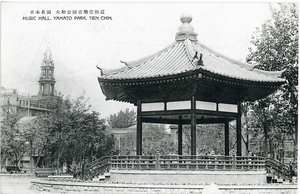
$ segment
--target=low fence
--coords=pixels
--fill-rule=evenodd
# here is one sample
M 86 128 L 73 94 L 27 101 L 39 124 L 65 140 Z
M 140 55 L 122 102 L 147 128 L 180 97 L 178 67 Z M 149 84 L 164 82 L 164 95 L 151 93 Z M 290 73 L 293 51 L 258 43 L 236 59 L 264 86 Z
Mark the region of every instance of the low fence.
M 111 170 L 109 169 L 118 170 L 175 170 L 187 171 L 185 170 L 204 171 L 264 171 L 275 176 L 287 179 L 291 179 L 292 177 L 289 167 L 271 158 L 257 157 L 231 156 L 197 156 L 175 155 L 158 155 L 150 155 L 146 156 L 142 155 L 126 156 L 114 156 L 104 157 L 87 164 L 85 166 L 82 176 L 85 179 L 91 179 Z M 296 172 L 294 176 L 298 176 Z
M 112 156 L 110 161 L 111 169 L 128 170 L 132 169 L 141 170 L 219 170 L 217 171 L 224 170 L 265 170 L 265 159 L 262 157 L 257 157 L 227 156 L 195 156 L 163 155 L 150 155 L 148 156 Z

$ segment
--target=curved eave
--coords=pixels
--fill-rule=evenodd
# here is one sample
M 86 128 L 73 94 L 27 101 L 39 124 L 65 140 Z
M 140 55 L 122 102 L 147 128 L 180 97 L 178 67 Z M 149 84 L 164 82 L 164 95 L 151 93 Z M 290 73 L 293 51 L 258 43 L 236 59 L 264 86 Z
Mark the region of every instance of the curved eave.
M 98 80 L 101 86 L 101 83 L 105 84 L 107 83 L 108 84 L 127 85 L 129 84 L 132 85 L 151 84 L 168 82 L 172 80 L 173 81 L 179 80 L 183 80 L 189 78 L 193 78 L 189 76 L 195 76 L 198 72 L 197 70 L 193 70 L 195 71 L 191 71 L 177 74 L 171 74 L 163 76 L 159 75 L 160 76 L 150 77 L 145 77 L 130 79 L 124 79 L 126 78 L 118 79 L 113 79 L 102 77 L 98 77 Z
M 214 90 L 219 92 L 216 92 L 224 98 L 218 99 L 219 102 L 236 102 L 236 98 L 242 100 L 253 101 L 264 97 L 272 93 L 282 85 L 282 82 L 260 82 L 240 80 L 228 77 L 220 76 L 220 75 L 202 71 L 194 71 L 193 74 L 186 74 L 178 76 L 170 76 L 167 78 L 163 78 L 136 80 L 102 80 L 99 78 L 99 83 L 103 93 L 106 97 L 106 100 L 114 100 L 123 102 L 136 103 L 136 100 L 142 98 L 146 102 L 156 102 L 163 101 L 165 95 L 172 91 L 172 99 L 173 101 L 190 99 L 190 93 L 180 93 L 185 90 L 189 90 L 193 87 L 197 85 L 196 90 L 197 93 L 204 96 L 200 97 L 212 102 L 216 95 L 213 94 Z M 235 97 L 237 91 L 239 93 L 239 97 Z M 211 100 L 210 96 L 213 97 Z
M 210 83 L 223 85 L 228 87 L 237 88 L 237 87 L 249 91 L 255 90 L 256 94 L 252 95 L 257 95 L 261 97 L 262 92 L 263 93 L 269 94 L 274 91 L 284 83 L 284 81 L 270 81 L 272 82 L 264 81 L 265 82 L 257 81 L 252 81 L 227 77 L 223 75 L 216 74 L 200 69 L 192 71 L 180 74 L 160 77 L 151 78 L 135 79 L 107 79 L 98 77 L 98 81 L 100 85 L 102 92 L 106 96 L 106 100 L 114 100 L 124 102 L 135 103 L 137 98 L 136 94 L 132 93 L 129 94 L 128 91 L 138 91 L 144 87 L 149 88 L 158 88 L 161 86 L 165 87 L 169 87 L 176 90 L 174 87 L 177 83 L 190 85 L 191 83 L 200 84 Z M 261 94 L 257 93 L 256 91 L 261 91 Z
M 218 79 L 230 80 L 231 82 L 242 83 L 246 84 L 247 85 L 258 85 L 265 84 L 263 85 L 269 84 L 272 88 L 272 85 L 281 85 L 285 83 L 285 80 L 280 78 L 267 80 L 248 79 L 247 79 L 240 77 L 232 77 L 227 75 L 214 72 L 209 71 L 207 70 L 201 69 L 201 71 L 204 75 L 205 74 L 212 76 L 220 78 Z
M 232 77 L 222 74 L 220 74 L 200 68 L 195 69 L 195 70 L 177 74 L 172 74 L 164 76 L 149 77 L 145 77 L 132 79 L 124 79 L 126 78 L 118 79 L 114 79 L 102 77 L 98 77 L 98 81 L 100 85 L 132 85 L 153 84 L 165 83 L 167 82 L 181 80 L 185 80 L 193 78 L 193 79 L 198 78 L 196 79 L 201 78 L 204 76 L 209 77 L 213 77 L 219 80 L 227 80 L 231 82 L 241 83 L 251 85 L 257 85 L 264 84 L 264 85 L 268 84 L 272 87 L 274 85 L 276 86 L 281 85 L 286 82 L 284 81 L 286 80 L 278 78 L 277 80 L 253 80 L 245 79 L 238 77 Z

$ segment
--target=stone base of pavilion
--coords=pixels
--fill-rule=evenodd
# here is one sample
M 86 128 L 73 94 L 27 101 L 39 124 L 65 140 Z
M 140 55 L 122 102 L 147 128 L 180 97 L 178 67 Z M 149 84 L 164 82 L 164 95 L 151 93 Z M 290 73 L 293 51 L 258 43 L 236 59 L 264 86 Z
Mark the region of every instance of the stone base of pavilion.
M 143 183 L 166 184 L 207 184 L 211 183 L 224 184 L 262 184 L 267 183 L 267 178 L 265 158 L 261 157 L 226 156 L 207 156 L 167 155 L 158 155 L 143 156 L 112 156 L 110 163 L 111 167 L 110 172 L 110 181 L 115 182 Z
M 219 193 L 226 194 L 243 194 L 248 193 L 261 194 L 265 193 L 280 194 L 298 194 L 298 189 L 297 184 L 259 184 L 255 185 L 251 184 L 246 184 L 242 185 L 236 184 L 190 184 L 186 185 L 174 184 L 138 184 L 102 182 L 81 182 L 49 181 L 44 179 L 40 179 L 31 181 L 31 189 L 43 193 L 69 193 L 100 194 L 111 194 L 124 193 L 128 194 L 135 193 L 164 193 L 175 194 L 190 193 L 215 194 Z M 213 190 L 211 189 L 213 185 Z
M 128 182 L 132 183 L 155 184 L 208 184 L 212 183 L 223 184 L 262 184 L 267 183 L 267 176 L 266 171 L 191 171 L 159 170 L 110 170 L 110 182 Z

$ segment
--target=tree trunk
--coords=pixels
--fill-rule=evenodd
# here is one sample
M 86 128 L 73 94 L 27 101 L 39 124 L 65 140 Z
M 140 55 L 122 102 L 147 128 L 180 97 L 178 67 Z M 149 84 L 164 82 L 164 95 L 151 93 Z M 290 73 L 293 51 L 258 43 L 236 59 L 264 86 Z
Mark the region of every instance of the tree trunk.
M 58 156 L 57 161 L 57 174 L 60 175 L 60 156 Z
M 265 157 L 269 157 L 268 156 L 267 154 L 268 154 L 267 150 L 268 146 L 268 134 L 267 127 L 265 126 L 263 127 L 264 133 L 264 144 L 265 148 L 264 149 L 264 153 Z
M 284 143 L 285 141 L 285 136 L 283 133 L 282 144 L 282 163 L 286 163 L 284 162 L 285 160 L 285 151 L 283 150 L 285 150 L 284 146 L 285 147 Z
M 45 148 L 45 147 L 44 145 L 41 152 L 39 152 L 37 160 L 35 164 L 35 168 L 37 168 L 37 166 L 40 160 L 42 154 Z
M 273 140 L 269 140 L 268 144 L 269 148 L 269 153 L 270 157 L 273 157 L 272 152 L 272 143 L 271 145 L 272 141 Z
M 58 148 L 58 156 L 57 163 L 58 167 L 57 165 L 58 173 L 60 175 L 61 175 L 62 169 L 60 169 L 60 165 L 62 156 L 64 151 L 64 146 L 65 145 L 61 146 L 61 143 L 60 146 Z
M 13 162 L 15 162 L 15 166 L 18 167 L 18 160 L 19 162 L 17 155 L 17 153 L 14 153 L 15 157 L 15 161 Z
M 295 139 L 294 144 L 294 153 L 293 151 L 294 156 L 294 160 L 297 161 L 297 159 L 298 153 L 297 155 L 298 151 L 297 149 L 298 147 L 298 118 L 296 118 L 295 121 L 295 136 L 294 141 Z
M 25 152 L 24 152 L 21 154 L 20 155 L 18 158 L 18 154 L 15 152 L 14 151 L 15 157 L 16 161 L 15 159 L 16 167 L 20 166 L 19 165 L 19 162 L 23 156 Z
M 58 149 L 57 162 L 57 174 L 60 175 L 60 153 L 61 141 L 61 137 L 59 133 Z

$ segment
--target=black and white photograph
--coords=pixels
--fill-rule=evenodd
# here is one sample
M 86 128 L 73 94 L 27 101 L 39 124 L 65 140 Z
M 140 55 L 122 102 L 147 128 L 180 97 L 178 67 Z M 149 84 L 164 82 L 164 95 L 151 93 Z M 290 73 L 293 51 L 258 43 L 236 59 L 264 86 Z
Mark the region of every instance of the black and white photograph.
M 282 2 L 186 2 L 180 1 L 128 2 L 124 1 L 82 2 L 9 2 L 1 1 L 1 63 L 0 194 L 25 194 L 76 193 L 89 194 L 142 193 L 162 193 L 177 194 L 188 193 L 211 194 L 298 194 L 298 105 L 299 5 L 298 1 Z

